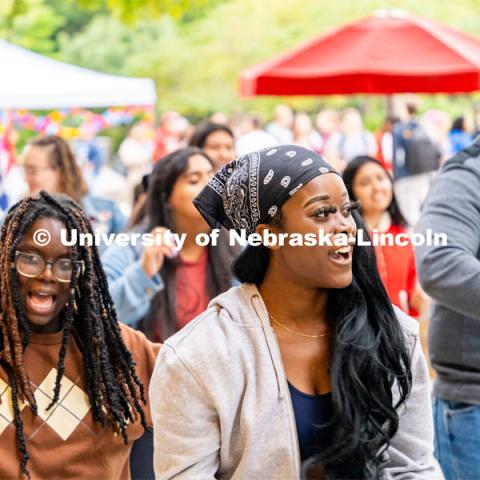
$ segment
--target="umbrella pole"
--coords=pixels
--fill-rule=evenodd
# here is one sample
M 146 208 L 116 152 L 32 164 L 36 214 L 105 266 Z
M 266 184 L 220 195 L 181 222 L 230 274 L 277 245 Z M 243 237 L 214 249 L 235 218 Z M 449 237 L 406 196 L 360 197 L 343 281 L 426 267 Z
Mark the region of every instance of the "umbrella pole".
M 386 110 L 387 116 L 393 116 L 395 108 L 394 107 L 394 99 L 393 95 L 390 94 L 386 96 Z

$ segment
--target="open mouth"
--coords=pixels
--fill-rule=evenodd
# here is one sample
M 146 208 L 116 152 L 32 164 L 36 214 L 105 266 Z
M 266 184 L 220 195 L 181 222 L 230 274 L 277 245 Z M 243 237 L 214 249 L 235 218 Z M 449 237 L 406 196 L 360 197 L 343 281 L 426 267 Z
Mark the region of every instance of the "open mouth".
M 50 293 L 37 291 L 30 291 L 27 295 L 27 301 L 29 306 L 32 311 L 39 313 L 47 313 L 53 310 L 54 304 L 55 304 L 56 296 Z
M 343 264 L 347 264 L 351 262 L 352 256 L 352 246 L 348 245 L 350 246 L 345 246 L 333 251 L 328 252 L 328 258 L 336 263 Z

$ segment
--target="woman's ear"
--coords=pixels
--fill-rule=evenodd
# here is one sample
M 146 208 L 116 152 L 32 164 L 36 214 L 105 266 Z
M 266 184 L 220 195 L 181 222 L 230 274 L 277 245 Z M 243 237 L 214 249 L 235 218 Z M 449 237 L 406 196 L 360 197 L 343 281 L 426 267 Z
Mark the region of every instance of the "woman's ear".
M 264 246 L 271 250 L 280 250 L 279 239 L 279 229 L 278 227 L 266 224 L 259 224 L 254 231 L 262 237 Z

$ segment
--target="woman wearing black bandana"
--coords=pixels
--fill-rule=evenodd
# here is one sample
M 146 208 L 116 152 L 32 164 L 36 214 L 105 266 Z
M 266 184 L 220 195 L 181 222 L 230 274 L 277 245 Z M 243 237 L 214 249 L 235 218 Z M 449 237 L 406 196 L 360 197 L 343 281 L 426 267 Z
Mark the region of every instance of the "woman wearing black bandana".
M 242 284 L 212 300 L 207 311 L 163 344 L 150 389 L 155 429 L 155 466 L 157 479 L 297 479 L 301 477 L 339 479 L 438 479 L 443 477 L 433 458 L 433 436 L 427 367 L 419 344 L 417 323 L 391 305 L 377 273 L 372 247 L 353 246 L 361 221 L 339 174 L 319 156 L 304 148 L 287 145 L 248 154 L 222 168 L 193 202 L 212 227 L 224 227 L 250 233 L 318 234 L 319 229 L 332 238 L 333 246 L 248 246 L 234 263 L 234 272 Z

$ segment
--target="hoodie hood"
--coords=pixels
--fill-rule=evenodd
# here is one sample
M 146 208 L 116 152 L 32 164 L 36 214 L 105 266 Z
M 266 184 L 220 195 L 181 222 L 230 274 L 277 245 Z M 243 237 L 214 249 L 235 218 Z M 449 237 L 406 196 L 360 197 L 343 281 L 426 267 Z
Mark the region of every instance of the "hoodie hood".
M 247 326 L 262 326 L 271 328 L 268 318 L 268 314 L 265 305 L 256 285 L 252 283 L 244 283 L 237 287 L 233 287 L 211 300 L 208 306 L 209 308 L 224 309 L 235 323 Z

